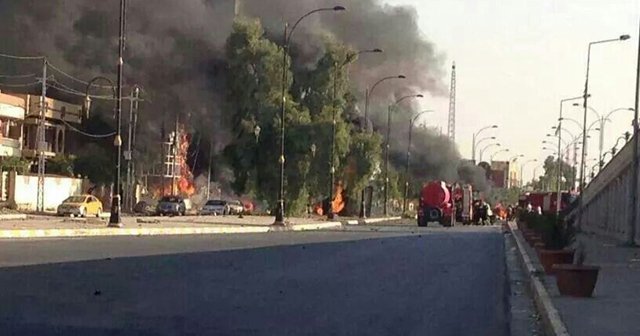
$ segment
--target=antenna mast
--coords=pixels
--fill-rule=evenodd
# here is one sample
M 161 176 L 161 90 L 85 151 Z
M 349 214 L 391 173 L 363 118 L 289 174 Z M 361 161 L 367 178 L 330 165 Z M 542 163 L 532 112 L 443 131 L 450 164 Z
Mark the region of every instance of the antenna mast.
M 456 83 L 456 69 L 455 62 L 453 62 L 451 75 L 450 98 L 449 104 L 448 127 L 448 136 L 451 140 L 451 141 L 455 142 L 455 117 Z

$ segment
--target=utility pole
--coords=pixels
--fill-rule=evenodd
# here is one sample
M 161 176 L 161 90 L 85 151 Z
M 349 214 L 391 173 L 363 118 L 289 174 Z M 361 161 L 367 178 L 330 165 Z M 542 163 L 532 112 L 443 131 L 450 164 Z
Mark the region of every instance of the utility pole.
M 40 115 L 37 136 L 37 142 L 36 146 L 38 154 L 38 174 L 37 197 L 37 201 L 36 210 L 39 212 L 44 212 L 44 195 L 45 173 L 45 166 L 46 162 L 44 153 L 45 149 L 45 126 L 47 105 L 46 101 L 47 83 L 47 58 L 43 59 L 42 86 L 40 101 Z
M 160 164 L 161 192 L 161 197 L 164 197 L 166 188 L 165 181 L 166 175 L 169 174 L 167 163 L 170 148 L 167 148 L 166 119 L 166 113 L 164 113 L 162 121 L 161 133 L 160 144 L 161 147 Z
M 129 114 L 128 137 L 127 150 L 125 153 L 125 160 L 127 160 L 127 168 L 126 179 L 127 190 L 125 196 L 125 207 L 128 211 L 132 211 L 134 204 L 133 200 L 135 193 L 134 177 L 135 178 L 133 155 L 133 149 L 134 145 L 135 129 L 137 121 L 137 116 L 139 105 L 139 88 L 136 86 L 132 91 L 131 96 Z
M 390 138 L 391 116 L 392 106 L 390 104 L 388 108 L 387 129 L 385 145 L 385 150 L 384 173 L 384 200 L 383 215 L 386 217 L 388 214 L 388 205 L 389 173 L 388 168 L 389 162 Z
M 207 189 L 207 197 L 206 195 L 207 201 L 210 197 L 210 192 L 211 176 L 211 172 L 213 160 L 213 132 L 210 137 L 210 145 L 209 156 L 208 175 L 208 181 L 206 191 Z
M 173 149 L 172 153 L 173 157 L 172 164 L 172 179 L 171 184 L 172 196 L 177 194 L 176 186 L 178 157 L 179 135 L 179 113 L 180 112 L 176 111 L 176 115 L 174 135 L 173 142 Z
M 116 154 L 114 172 L 115 181 L 113 182 L 111 212 L 108 227 L 122 227 L 120 214 L 121 206 L 121 170 L 122 144 L 121 129 L 122 95 L 123 73 L 123 67 L 124 63 L 123 56 L 125 40 L 126 0 L 120 0 L 119 41 L 117 68 L 117 87 L 116 91 L 117 95 L 116 102 L 116 134 L 114 140 L 114 145 L 116 148 Z

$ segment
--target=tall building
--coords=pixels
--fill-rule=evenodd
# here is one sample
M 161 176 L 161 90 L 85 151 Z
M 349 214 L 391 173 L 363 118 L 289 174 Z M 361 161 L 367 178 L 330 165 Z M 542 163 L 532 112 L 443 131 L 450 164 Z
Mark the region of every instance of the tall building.
M 0 156 L 14 156 L 34 159 L 38 156 L 37 145 L 37 132 L 41 113 L 40 96 L 36 95 L 17 93 L 0 92 Z M 46 157 L 53 157 L 60 154 L 73 153 L 78 145 L 75 134 L 68 128 L 80 126 L 82 119 L 82 106 L 60 100 L 47 97 L 45 101 L 45 133 L 44 152 Z
M 491 183 L 494 188 L 508 188 L 508 180 L 510 176 L 510 161 L 492 161 L 491 164 L 491 178 L 490 176 Z

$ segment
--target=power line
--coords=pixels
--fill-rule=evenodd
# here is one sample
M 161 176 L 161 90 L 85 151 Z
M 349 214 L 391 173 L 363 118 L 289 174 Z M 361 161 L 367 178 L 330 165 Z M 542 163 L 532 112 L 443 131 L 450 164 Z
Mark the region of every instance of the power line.
M 113 136 L 117 133 L 115 132 L 114 132 L 106 134 L 96 134 L 88 133 L 77 128 L 73 126 L 69 123 L 66 121 L 62 119 L 60 119 L 67 127 L 76 132 L 83 135 L 94 138 L 105 138 Z
M 55 70 L 59 73 L 68 78 L 82 84 L 87 85 L 90 83 L 74 76 L 49 63 L 49 67 Z M 105 88 L 103 89 L 111 88 L 111 86 L 105 85 L 92 84 L 92 87 Z
M 1 57 L 18 60 L 43 60 L 47 58 L 43 56 L 21 56 L 5 54 L 0 53 L 0 57 Z

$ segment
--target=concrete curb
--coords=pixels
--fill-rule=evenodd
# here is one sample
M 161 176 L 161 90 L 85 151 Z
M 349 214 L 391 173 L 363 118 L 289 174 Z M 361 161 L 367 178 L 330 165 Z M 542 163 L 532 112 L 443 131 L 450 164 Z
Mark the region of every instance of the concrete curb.
M 2 214 L 4 215 L 0 215 L 0 221 L 5 220 L 23 220 L 27 219 L 27 215 L 25 214 Z
M 531 291 L 533 294 L 535 305 L 542 317 L 546 334 L 552 336 L 570 336 L 568 331 L 550 297 L 548 292 L 539 277 L 543 272 L 540 265 L 534 263 L 528 253 L 525 247 L 525 242 L 521 232 L 517 227 L 514 222 L 509 222 L 508 227 L 514 238 L 518 249 L 521 262 L 525 266 L 525 270 L 529 276 Z
M 260 233 L 290 231 L 306 231 L 341 228 L 345 225 L 351 225 L 375 223 L 400 219 L 400 217 L 391 217 L 387 218 L 374 218 L 361 221 L 354 221 L 350 220 L 343 222 L 338 221 L 332 222 L 320 222 L 304 224 L 300 224 L 278 228 L 267 225 L 237 225 L 206 227 L 184 227 L 150 228 L 137 227 L 129 228 L 110 228 L 106 227 L 94 228 L 70 229 L 24 229 L 0 230 L 0 239 L 52 238 L 94 237 L 101 236 L 140 236 L 173 235 L 216 234 L 249 233 Z M 67 222 L 74 222 L 78 221 L 90 223 L 88 219 L 76 219 L 72 218 Z M 91 219 L 92 223 L 96 224 L 105 223 L 99 219 Z
M 403 218 L 398 216 L 399 217 L 389 217 L 371 218 L 361 219 L 347 220 L 342 222 L 343 225 L 362 225 L 379 223 L 383 222 L 399 220 Z
M 78 229 L 29 229 L 7 230 L 0 230 L 0 239 L 48 238 L 96 237 L 97 236 L 143 236 L 168 235 L 216 234 L 245 233 L 265 233 L 269 231 L 269 227 L 195 227 L 173 228 L 104 228 Z

